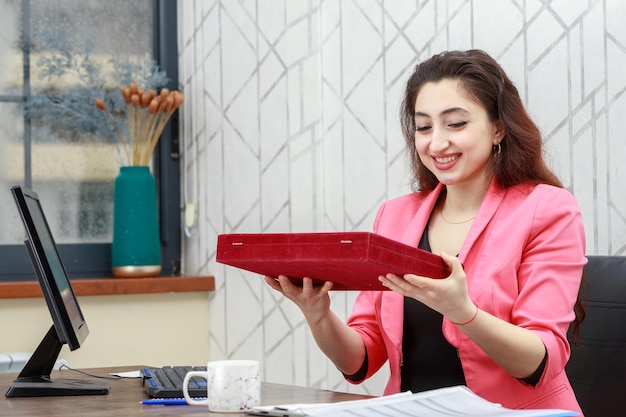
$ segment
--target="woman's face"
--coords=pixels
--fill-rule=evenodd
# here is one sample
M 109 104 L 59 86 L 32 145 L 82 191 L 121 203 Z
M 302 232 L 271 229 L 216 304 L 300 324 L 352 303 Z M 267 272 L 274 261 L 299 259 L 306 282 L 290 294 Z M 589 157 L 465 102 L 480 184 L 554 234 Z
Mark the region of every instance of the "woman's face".
M 445 79 L 435 83 L 429 82 L 422 86 L 415 100 L 415 145 L 421 161 L 437 178 L 440 182 L 448 186 L 460 186 L 485 185 L 489 182 L 488 171 L 488 164 L 491 157 L 493 147 L 500 142 L 504 134 L 501 123 L 490 121 L 485 108 L 476 100 L 471 99 L 463 90 L 458 80 Z

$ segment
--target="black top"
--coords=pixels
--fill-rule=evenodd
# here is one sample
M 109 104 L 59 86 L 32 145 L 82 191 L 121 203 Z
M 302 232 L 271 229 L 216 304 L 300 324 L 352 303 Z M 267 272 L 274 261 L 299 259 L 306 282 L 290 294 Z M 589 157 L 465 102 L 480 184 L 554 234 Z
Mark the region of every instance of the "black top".
M 457 350 L 444 338 L 442 330 L 443 315 L 412 298 L 405 296 L 404 305 L 404 320 L 402 349 L 403 355 L 401 366 L 401 391 L 419 392 L 434 389 L 458 385 L 465 385 L 465 379 Z M 431 251 L 428 239 L 428 225 L 421 239 L 418 248 Z

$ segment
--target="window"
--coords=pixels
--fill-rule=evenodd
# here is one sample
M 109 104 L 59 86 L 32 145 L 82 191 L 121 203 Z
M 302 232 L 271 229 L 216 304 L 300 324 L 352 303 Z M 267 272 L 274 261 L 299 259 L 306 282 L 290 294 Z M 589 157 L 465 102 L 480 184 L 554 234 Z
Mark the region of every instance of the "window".
M 56 84 L 40 78 L 40 54 L 52 39 L 61 39 L 78 48 L 88 45 L 101 62 L 109 62 L 112 57 L 152 57 L 169 80 L 168 89 L 177 88 L 178 70 L 177 57 L 176 2 L 165 0 L 0 0 L 0 58 L 3 64 L 0 68 L 0 186 L 0 217 L 4 225 L 0 230 L 0 257 L 3 266 L 0 270 L 0 281 L 33 280 L 34 274 L 23 243 L 24 231 L 9 190 L 12 185 L 21 184 L 38 192 L 69 275 L 82 278 L 111 276 L 110 251 L 112 232 L 113 183 L 120 167 L 115 144 L 95 132 L 87 133 L 39 122 L 23 115 L 22 106 L 32 96 L 61 94 L 80 81 L 69 79 Z M 157 181 L 162 248 L 162 274 L 178 273 L 180 259 L 180 181 L 178 153 L 178 121 L 176 113 L 164 131 L 152 164 L 152 170 Z

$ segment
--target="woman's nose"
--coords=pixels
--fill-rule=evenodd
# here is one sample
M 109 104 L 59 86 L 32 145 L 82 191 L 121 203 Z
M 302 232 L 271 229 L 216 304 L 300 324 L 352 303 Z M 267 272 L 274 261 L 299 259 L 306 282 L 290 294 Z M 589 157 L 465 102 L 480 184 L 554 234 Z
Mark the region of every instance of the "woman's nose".
M 441 129 L 433 128 L 431 138 L 431 142 L 429 147 L 431 152 L 435 152 L 440 151 L 445 149 L 449 146 L 449 142 L 446 133 Z

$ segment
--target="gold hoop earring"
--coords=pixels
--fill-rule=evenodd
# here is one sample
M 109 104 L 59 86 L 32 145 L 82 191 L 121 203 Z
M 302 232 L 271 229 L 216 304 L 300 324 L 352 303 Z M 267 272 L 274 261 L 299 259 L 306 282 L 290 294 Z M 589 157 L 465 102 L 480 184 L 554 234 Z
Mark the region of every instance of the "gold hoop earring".
M 494 153 L 498 154 L 497 155 L 501 154 L 501 143 L 499 142 L 495 145 L 494 146 Z

